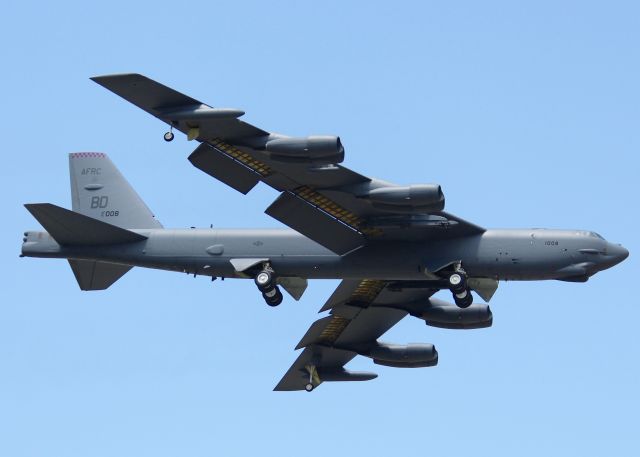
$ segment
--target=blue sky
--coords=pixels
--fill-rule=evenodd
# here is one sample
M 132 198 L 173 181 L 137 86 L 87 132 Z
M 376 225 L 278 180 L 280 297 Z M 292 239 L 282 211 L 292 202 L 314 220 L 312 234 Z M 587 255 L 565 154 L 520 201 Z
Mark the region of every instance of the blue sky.
M 522 455 L 638 456 L 640 305 L 637 292 L 639 135 L 640 115 L 640 8 L 636 2 L 363 2 L 58 2 L 8 1 L 0 17 L 3 145 L 1 250 L 3 286 L 0 290 L 0 456 L 306 455 Z M 297 355 L 293 349 L 338 281 L 314 281 L 300 303 L 288 299 L 276 310 L 266 307 L 252 284 L 245 281 L 212 282 L 173 273 L 135 269 L 105 292 L 80 292 L 66 261 L 18 259 L 22 231 L 39 227 L 21 204 L 45 201 L 70 207 L 67 152 L 106 151 L 166 226 L 278 227 L 263 211 L 277 194 L 262 185 L 245 197 L 193 168 L 185 158 L 197 146 L 180 136 L 170 145 L 161 140 L 165 125 L 88 80 L 90 76 L 121 72 L 140 72 L 210 104 L 245 109 L 246 120 L 265 129 L 293 135 L 340 134 L 347 151 L 345 165 L 362 173 L 403 184 L 437 182 L 443 185 L 449 211 L 487 227 L 547 227 L 592 229 L 630 249 L 629 260 L 585 283 L 503 283 L 492 301 L 494 328 L 467 332 L 433 329 L 416 320 L 404 320 L 384 338 L 395 342 L 433 342 L 441 353 L 436 368 L 403 370 L 374 366 L 367 358 L 353 361 L 351 368 L 377 371 L 381 377 L 368 383 L 327 383 L 312 393 L 278 393 L 270 391 Z

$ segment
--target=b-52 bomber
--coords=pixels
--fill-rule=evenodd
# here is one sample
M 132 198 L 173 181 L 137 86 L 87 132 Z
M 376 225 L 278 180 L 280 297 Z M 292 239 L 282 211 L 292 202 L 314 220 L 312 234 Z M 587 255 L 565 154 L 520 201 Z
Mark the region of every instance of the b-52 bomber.
M 67 259 L 82 291 L 106 289 L 134 266 L 216 277 L 252 279 L 268 305 L 275 306 L 283 301 L 282 289 L 298 301 L 307 287 L 307 279 L 325 278 L 343 280 L 321 309 L 329 314 L 313 323 L 295 349 L 304 349 L 274 390 L 312 390 L 324 381 L 358 381 L 374 379 L 377 374 L 345 370 L 345 365 L 358 354 L 372 359 L 376 364 L 394 367 L 427 367 L 437 365 L 438 354 L 433 344 L 396 345 L 377 340 L 407 314 L 422 320 L 429 326 L 451 329 L 474 329 L 491 327 L 493 318 L 488 304 L 472 304 L 474 293 L 488 303 L 502 280 L 554 280 L 584 282 L 596 273 L 616 265 L 628 256 L 628 250 L 590 231 L 531 229 L 486 229 L 444 211 L 445 198 L 438 184 L 397 185 L 361 175 L 341 165 L 345 152 L 338 136 L 289 137 L 268 132 L 238 119 L 245 113 L 236 109 L 214 108 L 136 73 L 96 77 L 92 80 L 170 125 L 164 139 L 171 142 L 176 130 L 201 143 L 188 158 L 195 167 L 246 195 L 260 181 L 281 193 L 265 211 L 290 229 L 164 229 L 105 154 L 92 152 L 69 154 L 72 201 L 72 211 L 47 203 L 24 205 L 47 231 L 25 231 L 22 256 Z M 439 290 L 450 290 L 453 304 L 433 297 Z

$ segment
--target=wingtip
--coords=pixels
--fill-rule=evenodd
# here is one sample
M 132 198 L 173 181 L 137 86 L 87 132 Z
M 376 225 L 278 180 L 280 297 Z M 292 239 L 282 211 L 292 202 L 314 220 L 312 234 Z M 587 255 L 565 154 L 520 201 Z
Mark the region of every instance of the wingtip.
M 121 79 L 137 78 L 141 78 L 147 79 L 144 75 L 137 73 L 119 73 L 115 74 L 98 75 L 88 78 L 91 80 L 101 85 L 105 82 Z
M 30 208 L 34 208 L 43 206 L 48 205 L 50 204 L 48 203 L 26 203 L 22 205 L 27 209 L 30 210 Z

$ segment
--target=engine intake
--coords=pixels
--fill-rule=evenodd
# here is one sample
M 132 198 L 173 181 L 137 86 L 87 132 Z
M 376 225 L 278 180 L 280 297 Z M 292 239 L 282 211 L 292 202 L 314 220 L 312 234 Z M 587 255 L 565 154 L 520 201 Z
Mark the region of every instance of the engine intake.
M 434 327 L 450 329 L 475 329 L 491 327 L 493 320 L 492 313 L 488 305 L 478 304 L 471 305 L 467 308 L 459 308 L 458 306 L 436 299 L 430 299 L 430 304 L 422 313 L 421 319 L 424 319 L 427 325 Z
M 265 145 L 266 151 L 270 153 L 270 157 L 275 160 L 286 162 L 302 163 L 307 162 L 318 164 L 333 164 L 342 162 L 344 159 L 344 149 L 338 136 L 310 136 L 309 137 L 289 138 L 279 138 L 268 141 Z

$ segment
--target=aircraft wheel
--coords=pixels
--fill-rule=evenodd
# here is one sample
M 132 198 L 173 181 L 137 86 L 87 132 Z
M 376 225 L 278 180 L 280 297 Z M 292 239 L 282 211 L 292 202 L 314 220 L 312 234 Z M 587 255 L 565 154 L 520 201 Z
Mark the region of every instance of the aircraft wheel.
M 170 131 L 164 134 L 164 140 L 167 142 L 171 142 L 174 138 L 174 134 Z
M 268 305 L 273 307 L 277 306 L 283 302 L 283 296 L 280 290 L 276 286 L 270 290 L 263 292 L 262 295 L 265 301 Z
M 307 392 L 311 392 L 314 388 L 313 384 L 312 383 L 308 383 L 305 385 L 305 389 Z
M 254 281 L 259 290 L 265 292 L 269 290 L 273 285 L 273 273 L 267 270 L 262 270 L 255 277 Z
M 454 295 L 454 300 L 456 305 L 460 308 L 468 308 L 473 302 L 473 297 L 470 291 L 466 289 L 463 293 L 455 294 Z M 462 295 L 464 296 L 459 296 Z
M 453 272 L 448 278 L 448 283 L 451 290 L 455 293 L 460 293 L 466 289 L 466 277 L 462 274 L 458 272 Z

